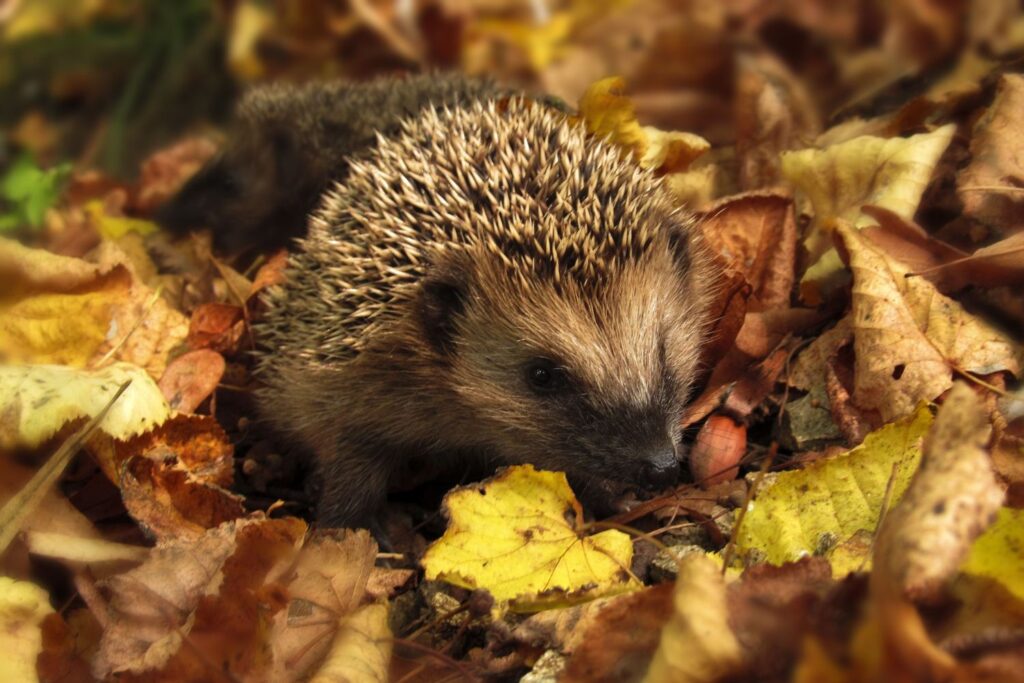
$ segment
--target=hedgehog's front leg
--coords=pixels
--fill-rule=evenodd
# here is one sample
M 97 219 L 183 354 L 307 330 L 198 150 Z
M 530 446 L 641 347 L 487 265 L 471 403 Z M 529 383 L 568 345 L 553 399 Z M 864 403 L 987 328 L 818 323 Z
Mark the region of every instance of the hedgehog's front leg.
M 318 524 L 327 527 L 372 527 L 376 514 L 384 504 L 391 472 L 387 459 L 381 457 L 382 447 L 375 443 L 358 443 L 342 438 L 332 452 L 318 454 L 318 467 L 321 484 L 321 492 L 317 513 Z

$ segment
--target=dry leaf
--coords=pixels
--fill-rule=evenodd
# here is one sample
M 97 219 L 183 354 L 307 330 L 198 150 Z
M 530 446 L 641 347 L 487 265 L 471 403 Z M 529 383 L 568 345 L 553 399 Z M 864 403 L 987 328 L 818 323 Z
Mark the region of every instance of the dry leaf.
M 199 680 L 208 676 L 210 666 L 239 678 L 262 673 L 267 665 L 265 658 L 266 621 L 285 604 L 276 594 L 281 591 L 272 584 L 265 585 L 268 576 L 293 556 L 307 528 L 297 519 L 269 520 L 257 517 L 224 524 L 198 537 L 158 543 L 142 566 L 105 581 L 110 594 L 106 627 L 99 652 L 93 662 L 93 673 L 101 679 L 119 672 L 145 676 L 146 680 Z M 189 639 L 189 647 L 183 647 L 184 638 Z
M 215 391 L 224 373 L 226 365 L 224 358 L 218 353 L 205 348 L 183 354 L 169 364 L 159 382 L 159 386 L 172 410 L 184 413 L 192 413 Z
M 387 622 L 387 606 L 375 603 L 363 607 L 340 623 L 326 660 L 317 672 L 310 679 L 310 683 L 387 683 L 393 640 Z
M 673 613 L 662 631 L 660 643 L 644 679 L 646 683 L 672 682 L 677 683 L 712 681 L 737 672 L 742 667 L 742 649 L 729 624 L 725 582 L 719 566 L 706 556 L 694 552 L 681 560 L 673 597 Z
M 795 275 L 796 255 L 796 226 L 793 214 L 793 203 L 790 197 L 774 193 L 748 193 L 725 198 L 715 203 L 698 220 L 707 242 L 728 265 L 730 269 L 741 274 L 753 290 L 748 308 L 752 311 L 788 307 Z
M 986 375 L 1003 369 L 1017 375 L 1020 371 L 1020 348 L 994 327 L 966 312 L 958 303 L 939 294 L 931 283 L 919 278 L 906 278 L 907 268 L 889 258 L 847 225 L 840 225 L 839 231 L 849 256 L 854 279 L 851 314 L 855 356 L 853 401 L 860 409 L 877 411 L 886 422 L 910 413 L 919 401 L 934 399 L 951 386 L 953 370 Z
M 1020 218 L 1024 209 L 1024 160 L 1024 138 L 1019 129 L 1019 113 L 1024 105 L 1024 76 L 1017 74 L 1006 74 L 1000 79 L 995 99 L 984 116 L 975 125 L 970 145 L 971 161 L 957 176 L 957 193 L 963 204 L 964 214 L 1005 232 L 1017 232 L 1020 228 Z
M 877 536 L 872 582 L 886 582 L 894 585 L 890 595 L 897 591 L 915 600 L 934 599 L 963 562 L 975 538 L 994 521 L 996 512 L 1003 501 L 1003 492 L 997 484 L 986 448 L 991 432 L 986 411 L 975 393 L 964 382 L 957 382 L 947 396 L 924 443 L 922 463 L 902 499 L 886 518 Z
M 124 382 L 131 380 L 131 384 L 100 423 L 99 430 L 115 439 L 126 439 L 163 423 L 171 414 L 157 385 L 141 368 L 124 363 L 118 363 L 97 371 L 89 372 L 61 366 L 0 366 L 0 447 L 37 446 L 55 434 L 69 421 L 96 416 Z
M 867 204 L 883 207 L 906 219 L 911 219 L 935 167 L 955 132 L 955 125 L 948 125 L 929 133 L 903 138 L 883 138 L 864 136 L 833 145 L 823 150 L 809 149 L 784 153 L 782 160 L 783 174 L 789 182 L 808 197 L 813 207 L 814 220 L 804 244 L 810 264 L 801 282 L 810 283 L 802 290 L 805 300 L 814 305 L 821 300 L 821 293 L 843 268 L 833 248 L 829 226 L 840 218 L 858 228 L 870 224 L 871 218 L 862 213 L 861 207 Z
M 38 680 L 36 669 L 36 660 L 43 648 L 41 626 L 43 619 L 53 611 L 46 591 L 31 583 L 0 576 L 0 630 L 3 634 L 4 656 L 0 658 L 0 679 L 7 681 L 28 682 Z

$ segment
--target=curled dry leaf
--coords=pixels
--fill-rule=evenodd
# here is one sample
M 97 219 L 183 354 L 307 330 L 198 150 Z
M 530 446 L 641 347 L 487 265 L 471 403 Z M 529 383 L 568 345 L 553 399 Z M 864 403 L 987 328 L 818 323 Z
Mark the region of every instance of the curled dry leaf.
M 0 366 L 0 447 L 35 447 L 56 433 L 69 421 L 81 418 L 90 418 L 100 413 L 123 383 L 130 380 L 130 385 L 100 423 L 98 430 L 116 439 L 127 439 L 164 422 L 171 413 L 157 385 L 141 368 L 124 363 L 117 363 L 101 370 L 89 372 L 62 366 Z
M 106 474 L 120 487 L 124 503 L 129 512 L 141 525 L 158 539 L 170 539 L 182 536 L 200 536 L 208 529 L 244 515 L 245 511 L 241 497 L 227 490 L 233 479 L 233 448 L 227 436 L 212 417 L 178 415 L 153 430 L 99 451 L 98 459 Z
M 193 175 L 204 163 L 216 153 L 218 147 L 212 140 L 200 137 L 187 138 L 151 155 L 143 162 L 138 183 L 131 199 L 132 208 L 145 214 L 149 214 L 175 194 L 189 177 Z
M 624 95 L 625 81 L 617 76 L 598 81 L 591 85 L 580 99 L 579 114 L 588 131 L 600 137 L 606 137 L 612 142 L 630 151 L 638 163 L 660 175 L 680 173 L 687 170 L 692 162 L 710 149 L 710 144 L 700 136 L 681 132 L 666 132 L 650 127 L 641 126 L 636 117 L 635 105 Z
M 878 534 L 874 556 L 873 584 L 884 581 L 894 587 L 887 594 L 903 594 L 914 600 L 927 600 L 937 597 L 946 581 L 954 575 L 967 555 L 975 538 L 992 523 L 1003 499 L 1003 492 L 997 484 L 986 447 L 991 432 L 986 411 L 973 390 L 959 381 L 948 394 L 925 441 L 923 459 L 919 468 L 902 499 L 886 518 Z
M 188 335 L 188 345 L 195 350 L 206 348 L 225 353 L 236 351 L 245 329 L 244 311 L 239 305 L 213 302 L 200 305 L 193 313 L 190 323 Z
M 449 526 L 443 537 L 428 548 L 422 562 L 427 578 L 443 580 L 466 588 L 489 590 L 496 602 L 496 609 L 506 604 L 518 611 L 531 611 L 588 600 L 599 596 L 624 592 L 638 587 L 629 572 L 632 555 L 631 539 L 622 532 L 610 530 L 591 536 L 583 535 L 582 509 L 572 492 L 563 473 L 543 472 L 527 465 L 507 468 L 484 483 L 455 489 L 445 496 L 444 507 L 449 518 Z
M 662 630 L 660 643 L 644 679 L 646 683 L 672 682 L 676 683 L 713 681 L 738 672 L 742 665 L 742 649 L 729 624 L 725 581 L 717 564 L 703 554 L 693 553 L 681 559 L 673 596 L 673 612 L 668 622 Z

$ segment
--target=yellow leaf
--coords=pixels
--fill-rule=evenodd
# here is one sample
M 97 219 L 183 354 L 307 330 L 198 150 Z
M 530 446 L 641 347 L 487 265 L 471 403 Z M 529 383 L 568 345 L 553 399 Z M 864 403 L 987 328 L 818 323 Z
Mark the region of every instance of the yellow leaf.
M 0 295 L 0 362 L 67 365 L 75 367 L 93 366 L 113 360 L 123 360 L 143 367 L 155 378 L 162 376 L 170 352 L 185 340 L 188 330 L 188 319 L 133 276 L 133 270 L 125 265 L 129 258 L 112 242 L 104 242 L 98 251 L 100 264 L 55 255 L 39 249 L 28 249 L 11 240 L 0 239 L 0 276 L 6 284 Z
M 842 224 L 837 228 L 848 251 L 854 280 L 850 315 L 854 341 L 855 361 L 853 402 L 861 409 L 876 410 L 886 422 L 910 413 L 921 400 L 932 400 L 952 386 L 953 369 L 983 374 L 1005 370 L 1020 374 L 1020 348 L 999 330 L 965 311 L 957 302 L 944 296 L 925 278 L 906 276 L 909 269 L 892 259 L 848 225 Z
M 629 573 L 633 546 L 627 534 L 612 530 L 589 536 L 581 535 L 582 511 L 562 473 L 538 471 L 529 465 L 508 468 L 484 483 L 452 490 L 444 500 L 450 522 L 445 534 L 427 550 L 422 562 L 428 579 L 439 579 L 467 588 L 488 590 L 499 604 L 507 603 L 516 611 L 529 611 L 576 603 L 639 587 Z
M 0 631 L 3 635 L 3 655 L 0 659 L 0 680 L 7 681 L 29 682 L 38 680 L 36 660 L 42 649 L 41 623 L 45 616 L 53 612 L 47 593 L 36 585 L 6 577 L 0 577 Z
M 692 553 L 681 560 L 673 597 L 673 614 L 662 630 L 659 646 L 644 679 L 645 683 L 697 683 L 724 679 L 742 663 L 742 649 L 729 624 L 725 581 L 716 562 L 699 553 Z
M 386 605 L 374 603 L 362 607 L 354 613 L 342 619 L 326 659 L 315 675 L 310 679 L 310 683 L 385 683 L 388 679 L 388 668 L 390 661 L 393 640 L 387 622 L 388 609 Z
M 783 153 L 781 167 L 783 175 L 797 189 L 805 194 L 812 204 L 814 218 L 805 242 L 811 265 L 804 277 L 804 292 L 811 304 L 820 300 L 819 285 L 829 282 L 841 269 L 841 263 L 833 248 L 829 226 L 832 221 L 842 218 L 858 229 L 875 221 L 861 212 L 861 207 L 870 204 L 888 209 L 908 220 L 913 217 L 923 192 L 939 159 L 951 140 L 957 126 L 949 124 L 932 132 L 904 138 L 886 138 L 862 136 L 821 149 L 808 149 Z
M 129 233 L 136 233 L 140 235 L 146 235 L 154 232 L 158 229 L 155 223 L 145 220 L 121 216 L 113 216 L 106 213 L 102 200 L 97 199 L 87 202 L 83 207 L 87 215 L 92 221 L 103 239 L 118 239 Z
M 94 357 L 107 339 L 114 308 L 128 292 L 122 283 L 110 282 L 109 288 L 80 294 L 42 294 L 25 299 L 5 309 L 0 316 L 0 359 L 8 363 L 53 363 L 75 367 L 83 367 Z
M 1007 508 L 1001 508 L 998 513 L 995 523 L 976 540 L 961 570 L 968 574 L 989 577 L 999 582 L 1020 599 L 1024 599 L 1024 510 Z
M 590 85 L 579 101 L 579 114 L 590 133 L 604 137 L 631 152 L 638 163 L 643 167 L 654 171 L 660 175 L 681 173 L 689 169 L 691 163 L 710 149 L 710 143 L 699 136 L 683 132 L 665 132 L 649 126 L 641 126 L 637 120 L 634 105 L 623 93 L 625 81 L 618 77 L 610 77 Z
M 122 384 L 130 378 L 132 383 L 99 425 L 99 430 L 117 439 L 125 439 L 162 423 L 171 413 L 159 388 L 143 369 L 124 363 L 117 363 L 98 371 L 88 372 L 61 366 L 0 366 L 0 448 L 37 446 L 55 433 L 68 421 L 78 418 L 89 418 L 99 413 Z
M 742 554 L 757 550 L 769 562 L 777 565 L 823 551 L 863 530 L 873 531 L 877 524 L 887 483 L 896 465 L 891 500 L 897 501 L 906 489 L 920 458 L 920 440 L 931 423 L 931 413 L 922 405 L 911 417 L 868 434 L 862 445 L 842 455 L 813 462 L 801 470 L 781 473 L 752 500 L 737 536 L 737 549 Z

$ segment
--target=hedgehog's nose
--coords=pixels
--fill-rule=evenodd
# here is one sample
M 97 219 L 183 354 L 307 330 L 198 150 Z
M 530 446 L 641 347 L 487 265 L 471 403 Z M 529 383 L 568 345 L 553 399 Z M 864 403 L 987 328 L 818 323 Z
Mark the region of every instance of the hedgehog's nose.
M 680 466 L 676 456 L 675 449 L 670 445 L 663 445 L 650 452 L 641 465 L 640 482 L 643 487 L 651 491 L 659 491 L 675 485 L 678 481 L 680 473 Z

